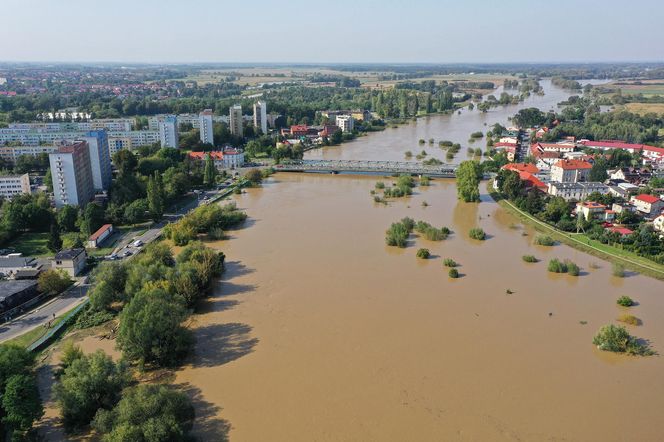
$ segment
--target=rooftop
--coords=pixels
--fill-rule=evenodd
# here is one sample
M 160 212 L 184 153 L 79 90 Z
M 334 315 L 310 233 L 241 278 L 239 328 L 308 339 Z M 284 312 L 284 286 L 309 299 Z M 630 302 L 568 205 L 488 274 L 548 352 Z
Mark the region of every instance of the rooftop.
M 561 168 L 565 170 L 591 169 L 592 165 L 586 161 L 574 159 L 564 159 L 555 163 L 554 166 Z
M 0 281 L 0 302 L 4 301 L 8 298 L 27 289 L 37 286 L 37 282 L 33 280 L 10 280 L 4 281 Z
M 97 239 L 110 228 L 112 228 L 112 224 L 105 224 L 103 226 L 90 236 L 89 240 L 91 241 L 95 241 Z
M 661 201 L 657 196 L 646 194 L 641 194 L 636 196 L 633 198 L 650 204 L 652 204 Z
M 74 249 L 66 249 L 59 251 L 61 252 L 56 253 L 55 258 L 57 260 L 71 260 L 75 258 L 81 254 L 81 253 L 85 253 L 85 249 L 83 248 L 78 248 Z
M 10 268 L 27 267 L 31 267 L 37 264 L 36 260 L 34 258 L 30 257 L 3 256 L 0 256 L 0 268 Z
M 516 171 L 519 172 L 528 172 L 532 174 L 538 173 L 539 169 L 534 165 L 530 163 L 510 163 L 503 166 L 503 169 Z

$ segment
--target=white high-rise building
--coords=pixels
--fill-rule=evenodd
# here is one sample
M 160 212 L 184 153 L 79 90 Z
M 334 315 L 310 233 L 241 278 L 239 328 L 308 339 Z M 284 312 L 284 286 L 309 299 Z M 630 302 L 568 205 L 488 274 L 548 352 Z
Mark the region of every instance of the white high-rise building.
M 212 110 L 207 109 L 200 113 L 199 117 L 199 121 L 200 139 L 202 143 L 207 144 L 214 145 L 213 126 L 213 117 Z
M 268 129 L 267 120 L 267 106 L 266 102 L 262 101 L 256 101 L 253 106 L 253 122 L 256 129 L 260 128 L 263 134 L 267 134 L 267 127 Z
M 239 137 L 243 137 L 243 126 L 242 109 L 241 105 L 235 105 L 230 107 L 229 112 L 230 131 L 232 135 Z
M 55 203 L 56 207 L 60 208 L 66 205 L 85 206 L 94 196 L 94 187 L 90 162 L 89 147 L 87 141 L 79 141 L 72 144 L 60 146 L 58 151 L 49 155 L 50 167 L 51 169 Z
M 179 144 L 178 122 L 176 116 L 169 116 L 159 122 L 159 132 L 161 147 L 165 147 L 178 148 Z
M 336 125 L 340 128 L 342 132 L 351 132 L 354 128 L 354 120 L 352 116 L 350 115 L 337 115 L 336 118 Z
M 112 179 L 111 160 L 108 137 L 105 130 L 89 131 L 82 139 L 88 143 L 91 169 L 93 181 L 94 189 L 98 191 L 108 190 L 110 188 Z

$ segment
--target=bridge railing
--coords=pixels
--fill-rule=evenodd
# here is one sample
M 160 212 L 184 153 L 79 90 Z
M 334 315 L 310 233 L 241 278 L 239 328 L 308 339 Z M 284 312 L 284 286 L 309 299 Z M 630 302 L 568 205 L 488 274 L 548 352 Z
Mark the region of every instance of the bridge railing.
M 373 161 L 351 160 L 291 160 L 278 165 L 275 169 L 300 170 L 319 170 L 342 171 L 371 171 L 412 173 L 423 174 L 429 173 L 434 174 L 455 174 L 456 170 L 456 166 L 442 166 L 424 165 L 419 163 L 392 161 Z

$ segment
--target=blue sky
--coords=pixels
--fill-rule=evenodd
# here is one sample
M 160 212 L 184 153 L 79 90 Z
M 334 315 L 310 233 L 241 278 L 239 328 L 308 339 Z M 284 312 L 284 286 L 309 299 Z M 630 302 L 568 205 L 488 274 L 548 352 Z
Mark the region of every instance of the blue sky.
M 664 1 L 658 0 L 501 0 L 348 0 L 322 1 L 284 0 L 278 1 L 256 0 L 0 0 L 0 61 L 17 61 L 223 62 L 441 62 L 654 61 L 664 61 Z

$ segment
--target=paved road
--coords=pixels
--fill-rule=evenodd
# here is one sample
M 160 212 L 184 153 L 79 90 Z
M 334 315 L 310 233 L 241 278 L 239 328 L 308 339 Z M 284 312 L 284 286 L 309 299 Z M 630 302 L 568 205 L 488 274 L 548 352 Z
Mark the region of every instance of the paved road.
M 47 303 L 26 314 L 11 321 L 0 325 L 0 343 L 19 336 L 45 324 L 54 318 L 72 309 L 84 300 L 90 285 L 75 286 Z M 155 224 L 141 235 L 128 235 L 122 239 L 114 252 L 122 259 L 129 259 L 137 254 L 144 247 L 161 236 L 163 229 L 168 223 L 176 221 L 190 211 L 203 204 L 207 200 L 197 199 L 176 210 L 175 212 L 164 215 L 164 221 Z M 226 189 L 214 190 L 205 193 L 211 199 Z M 130 244 L 138 239 L 145 244 L 141 247 L 134 247 Z M 125 258 L 123 254 L 128 249 L 132 254 Z
M 89 288 L 89 284 L 80 284 L 72 287 L 57 297 L 32 311 L 9 322 L 0 325 L 0 342 L 15 338 L 47 323 L 55 317 L 59 316 L 83 302 Z

